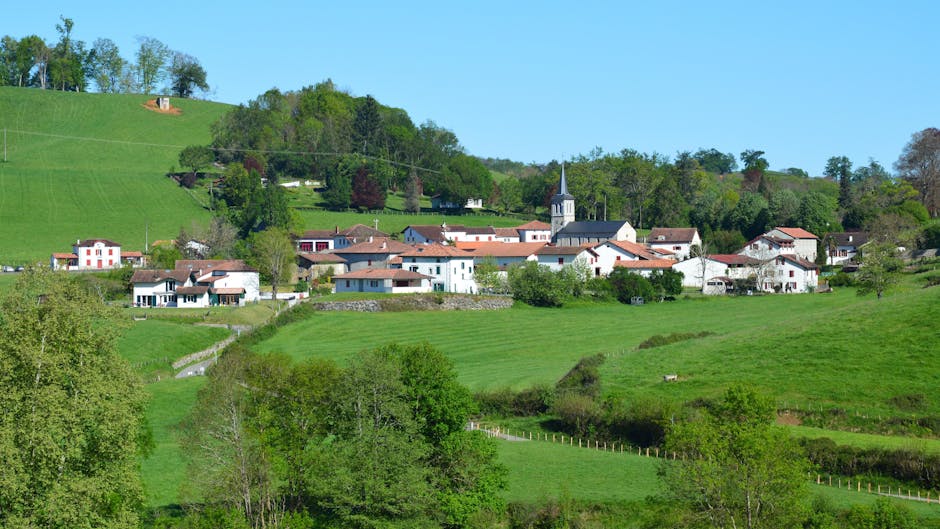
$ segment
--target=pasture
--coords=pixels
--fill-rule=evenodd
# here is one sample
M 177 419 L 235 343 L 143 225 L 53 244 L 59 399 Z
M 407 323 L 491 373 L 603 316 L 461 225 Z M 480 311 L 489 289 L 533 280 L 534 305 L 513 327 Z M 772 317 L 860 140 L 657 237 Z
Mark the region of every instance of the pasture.
M 331 358 L 341 363 L 357 352 L 391 342 L 427 341 L 454 360 L 461 382 L 477 391 L 507 387 L 516 389 L 555 382 L 582 357 L 600 353 L 609 355 L 601 370 L 603 389 L 608 395 L 630 399 L 660 399 L 679 403 L 701 397 L 715 397 L 731 382 L 747 381 L 773 394 L 781 407 L 840 407 L 853 412 L 876 414 L 897 413 L 888 402 L 895 395 L 919 393 L 927 396 L 922 414 L 940 410 L 935 394 L 937 345 L 935 320 L 939 314 L 940 289 L 907 288 L 878 301 L 873 297 L 857 297 L 852 289 L 842 289 L 832 294 L 695 299 L 636 307 L 617 304 L 579 304 L 561 309 L 542 309 L 520 306 L 506 311 L 450 313 L 434 312 L 361 314 L 357 313 L 316 313 L 306 320 L 282 327 L 275 336 L 256 345 L 259 352 L 278 351 L 299 359 L 310 357 Z M 635 347 L 653 334 L 710 331 L 715 335 L 641 351 Z M 679 374 L 679 382 L 666 384 L 661 379 L 667 373 Z
M 204 349 L 230 335 L 229 331 L 223 328 L 200 326 L 161 320 L 148 319 L 144 321 L 133 321 L 117 343 L 118 351 L 145 380 L 171 377 L 175 374 L 171 364 L 186 355 Z

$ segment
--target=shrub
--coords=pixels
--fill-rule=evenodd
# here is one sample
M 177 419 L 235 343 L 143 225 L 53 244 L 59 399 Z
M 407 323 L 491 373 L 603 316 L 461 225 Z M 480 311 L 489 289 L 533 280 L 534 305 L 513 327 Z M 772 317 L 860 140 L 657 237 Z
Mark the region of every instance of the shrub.
M 509 285 L 514 299 L 533 306 L 546 307 L 558 307 L 564 304 L 569 296 L 569 292 L 561 275 L 554 272 L 546 266 L 529 261 L 524 263 L 510 267 L 508 271 Z
M 640 297 L 646 300 L 652 299 L 654 295 L 654 289 L 649 280 L 638 274 L 630 272 L 627 268 L 615 267 L 608 277 L 611 287 L 617 298 L 622 303 L 630 303 L 632 298 L 636 297 Z
M 854 286 L 856 283 L 854 276 L 845 272 L 841 271 L 828 278 L 828 283 L 830 287 L 845 287 Z
M 897 395 L 890 398 L 888 402 L 891 405 L 903 411 L 916 411 L 924 408 L 926 402 L 925 395 L 918 393 L 916 394 L 911 394 Z
M 640 349 L 645 349 L 663 346 L 683 341 L 710 336 L 715 333 L 708 331 L 703 331 L 698 333 L 673 333 L 669 335 L 654 335 L 639 344 L 637 348 Z
M 559 394 L 571 393 L 575 393 L 595 399 L 600 395 L 601 388 L 598 368 L 605 360 L 603 354 L 597 354 L 592 356 L 582 358 L 575 366 L 560 379 L 556 385 L 556 389 Z
M 563 429 L 570 433 L 582 436 L 596 432 L 596 428 L 600 421 L 601 413 L 594 399 L 586 395 L 574 393 L 563 393 L 556 398 L 552 409 L 562 425 Z

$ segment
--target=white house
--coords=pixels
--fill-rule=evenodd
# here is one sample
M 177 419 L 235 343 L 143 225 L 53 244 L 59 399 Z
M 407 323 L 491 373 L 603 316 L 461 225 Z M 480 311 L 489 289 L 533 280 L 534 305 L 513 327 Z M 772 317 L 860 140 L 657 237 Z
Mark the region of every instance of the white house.
M 295 245 L 298 252 L 306 253 L 321 252 L 334 249 L 335 245 L 335 238 L 339 233 L 338 227 L 336 230 L 307 230 L 301 235 L 295 237 Z
M 547 223 L 539 221 L 532 221 L 515 228 L 518 234 L 518 242 L 547 242 L 551 241 L 551 225 Z
M 589 246 L 577 247 L 548 245 L 538 249 L 535 253 L 537 262 L 541 265 L 544 265 L 554 271 L 559 271 L 566 267 L 570 267 L 578 263 L 592 274 L 594 274 L 594 269 L 598 256 L 597 252 Z
M 868 234 L 864 232 L 844 232 L 840 233 L 830 233 L 825 236 L 827 257 L 827 263 L 831 265 L 842 264 L 846 262 L 854 260 L 858 253 L 860 247 L 868 242 Z
M 464 293 L 473 293 L 478 291 L 474 278 L 474 258 L 471 253 L 451 246 L 446 246 L 439 244 L 415 245 L 412 249 L 399 254 L 401 269 L 417 273 L 428 277 L 433 291 Z
M 494 228 L 497 242 L 508 243 L 516 243 L 521 242 L 520 233 L 517 228 Z
M 337 292 L 365 292 L 388 293 L 425 293 L 431 291 L 430 277 L 409 270 L 395 269 L 362 269 L 333 277 Z
M 650 248 L 656 250 L 662 249 L 667 250 L 674 254 L 676 260 L 683 261 L 689 258 L 692 246 L 701 246 L 702 241 L 696 228 L 653 228 L 647 238 L 647 243 Z
M 403 230 L 403 240 L 410 244 L 425 244 L 432 243 L 447 244 L 455 242 L 498 242 L 497 230 L 491 226 L 481 227 L 470 227 L 459 225 L 448 225 L 443 222 L 440 226 L 430 225 L 410 225 Z
M 649 260 L 655 260 L 659 258 L 650 253 L 647 248 L 634 242 L 621 240 L 609 240 L 596 245 L 593 249 L 598 256 L 595 263 L 592 268 L 595 276 L 605 276 L 610 273 L 617 262 L 622 261 Z
M 703 282 L 709 282 L 712 278 L 745 279 L 755 273 L 755 267 L 761 262 L 757 259 L 738 254 L 714 254 L 704 257 L 696 257 L 674 264 L 673 269 L 683 273 L 683 287 L 703 288 Z
M 368 268 L 388 268 L 390 259 L 397 257 L 402 253 L 411 249 L 410 245 L 384 237 L 380 237 L 360 242 L 332 252 L 346 260 L 347 268 L 350 272 Z
M 537 260 L 536 253 L 538 249 L 543 247 L 546 243 L 531 242 L 527 243 L 503 243 L 494 242 L 490 243 L 457 243 L 458 248 L 469 250 L 474 258 L 475 266 L 488 259 L 492 259 L 499 268 L 504 269 L 509 266 L 529 260 Z
M 177 307 L 178 288 L 192 285 L 190 274 L 183 270 L 136 270 L 132 276 L 133 292 L 132 297 L 133 305 L 137 307 Z
M 782 254 L 772 259 L 772 269 L 762 278 L 757 287 L 765 292 L 778 291 L 782 293 L 798 293 L 813 292 L 817 288 L 819 277 L 817 265 L 799 256 L 791 254 Z
M 468 198 L 465 204 L 462 206 L 449 201 L 443 200 L 439 194 L 431 197 L 431 207 L 436 210 L 445 209 L 459 209 L 463 208 L 468 209 L 483 209 L 483 199 L 479 198 Z
M 764 261 L 781 254 L 795 254 L 796 247 L 793 239 L 768 235 L 764 234 L 757 237 L 746 244 L 738 253 L 750 257 Z
M 77 240 L 73 247 L 72 254 L 62 253 L 53 253 L 50 261 L 50 267 L 55 270 L 97 270 L 120 268 L 122 265 L 120 244 L 106 239 L 87 239 L 83 240 Z
M 650 260 L 622 260 L 614 263 L 614 268 L 625 268 L 644 277 L 648 277 L 654 272 L 672 269 L 677 262 L 673 260 L 661 259 L 654 259 Z
M 133 291 L 132 299 L 134 306 L 149 307 L 166 307 L 195 308 L 219 305 L 231 305 L 242 306 L 247 303 L 257 301 L 260 297 L 260 282 L 258 272 L 239 260 L 178 260 L 174 270 L 137 270 L 132 277 Z
M 175 264 L 177 270 L 182 270 L 190 273 L 193 285 L 208 287 L 208 305 L 233 305 L 240 306 L 260 300 L 260 278 L 257 270 L 248 266 L 242 260 L 178 260 Z M 197 303 L 196 299 L 192 299 L 191 303 Z
M 774 237 L 793 240 L 794 253 L 798 256 L 811 262 L 815 262 L 817 255 L 817 244 L 819 239 L 816 235 L 801 228 L 785 227 L 776 227 L 765 234 L 770 237 Z
M 298 276 L 301 279 L 314 279 L 325 274 L 329 274 L 335 276 L 346 272 L 346 260 L 340 256 L 332 253 L 301 253 L 297 254 Z

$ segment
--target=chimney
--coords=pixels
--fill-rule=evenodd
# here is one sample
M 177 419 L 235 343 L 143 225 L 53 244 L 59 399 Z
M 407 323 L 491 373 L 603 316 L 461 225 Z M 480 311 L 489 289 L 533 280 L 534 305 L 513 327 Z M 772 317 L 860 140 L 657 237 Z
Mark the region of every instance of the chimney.
M 852 242 L 853 240 L 853 235 L 850 234 L 848 237 L 848 242 Z
M 368 239 L 369 242 L 372 243 L 374 239 L 372 235 L 370 235 Z
M 339 225 L 335 225 L 335 234 L 338 234 L 339 233 L 338 226 Z

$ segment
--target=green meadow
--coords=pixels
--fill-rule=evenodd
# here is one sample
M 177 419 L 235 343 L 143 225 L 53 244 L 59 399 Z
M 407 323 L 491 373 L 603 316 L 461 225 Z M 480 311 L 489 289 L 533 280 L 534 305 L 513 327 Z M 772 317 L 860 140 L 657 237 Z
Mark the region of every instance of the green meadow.
M 149 319 L 142 321 L 133 321 L 130 328 L 125 331 L 117 345 L 120 353 L 146 381 L 157 377 L 166 378 L 175 375 L 172 363 L 188 354 L 205 349 L 213 344 L 226 338 L 230 334 L 227 329 L 215 327 L 200 326 L 169 321 Z
M 181 146 L 210 142 L 209 124 L 227 111 L 230 106 L 211 102 L 173 99 L 173 103 L 182 112 L 178 115 L 156 113 L 143 107 L 148 96 L 72 93 L 0 87 L 0 126 L 7 134 L 7 163 L 0 163 L 0 246 L 0 260 L 20 262 L 47 261 L 51 253 L 68 251 L 76 239 L 103 238 L 115 240 L 130 250 L 143 250 L 149 230 L 149 240 L 174 237 L 181 225 L 187 225 L 193 220 L 206 221 L 210 215 L 192 198 L 165 174 L 176 166 Z
M 896 395 L 925 394 L 925 413 L 940 409 L 936 394 L 936 360 L 940 354 L 935 321 L 940 314 L 940 289 L 908 288 L 877 301 L 874 297 L 859 297 L 849 288 L 831 294 L 694 299 L 635 307 L 618 304 L 581 304 L 561 309 L 541 309 L 519 306 L 507 311 L 450 313 L 317 313 L 306 320 L 286 326 L 255 347 L 260 352 L 278 351 L 299 359 L 318 356 L 343 362 L 356 352 L 390 342 L 427 341 L 453 358 L 461 381 L 476 390 L 510 387 L 516 389 L 555 382 L 583 356 L 601 353 L 609 356 L 601 369 L 602 383 L 608 395 L 633 399 L 644 398 L 682 402 L 701 397 L 714 397 L 732 382 L 746 381 L 771 393 L 784 408 L 838 407 L 867 414 L 896 413 L 887 401 Z M 658 348 L 638 350 L 637 345 L 654 334 L 711 331 L 714 335 Z M 663 384 L 663 374 L 678 374 L 678 383 Z

